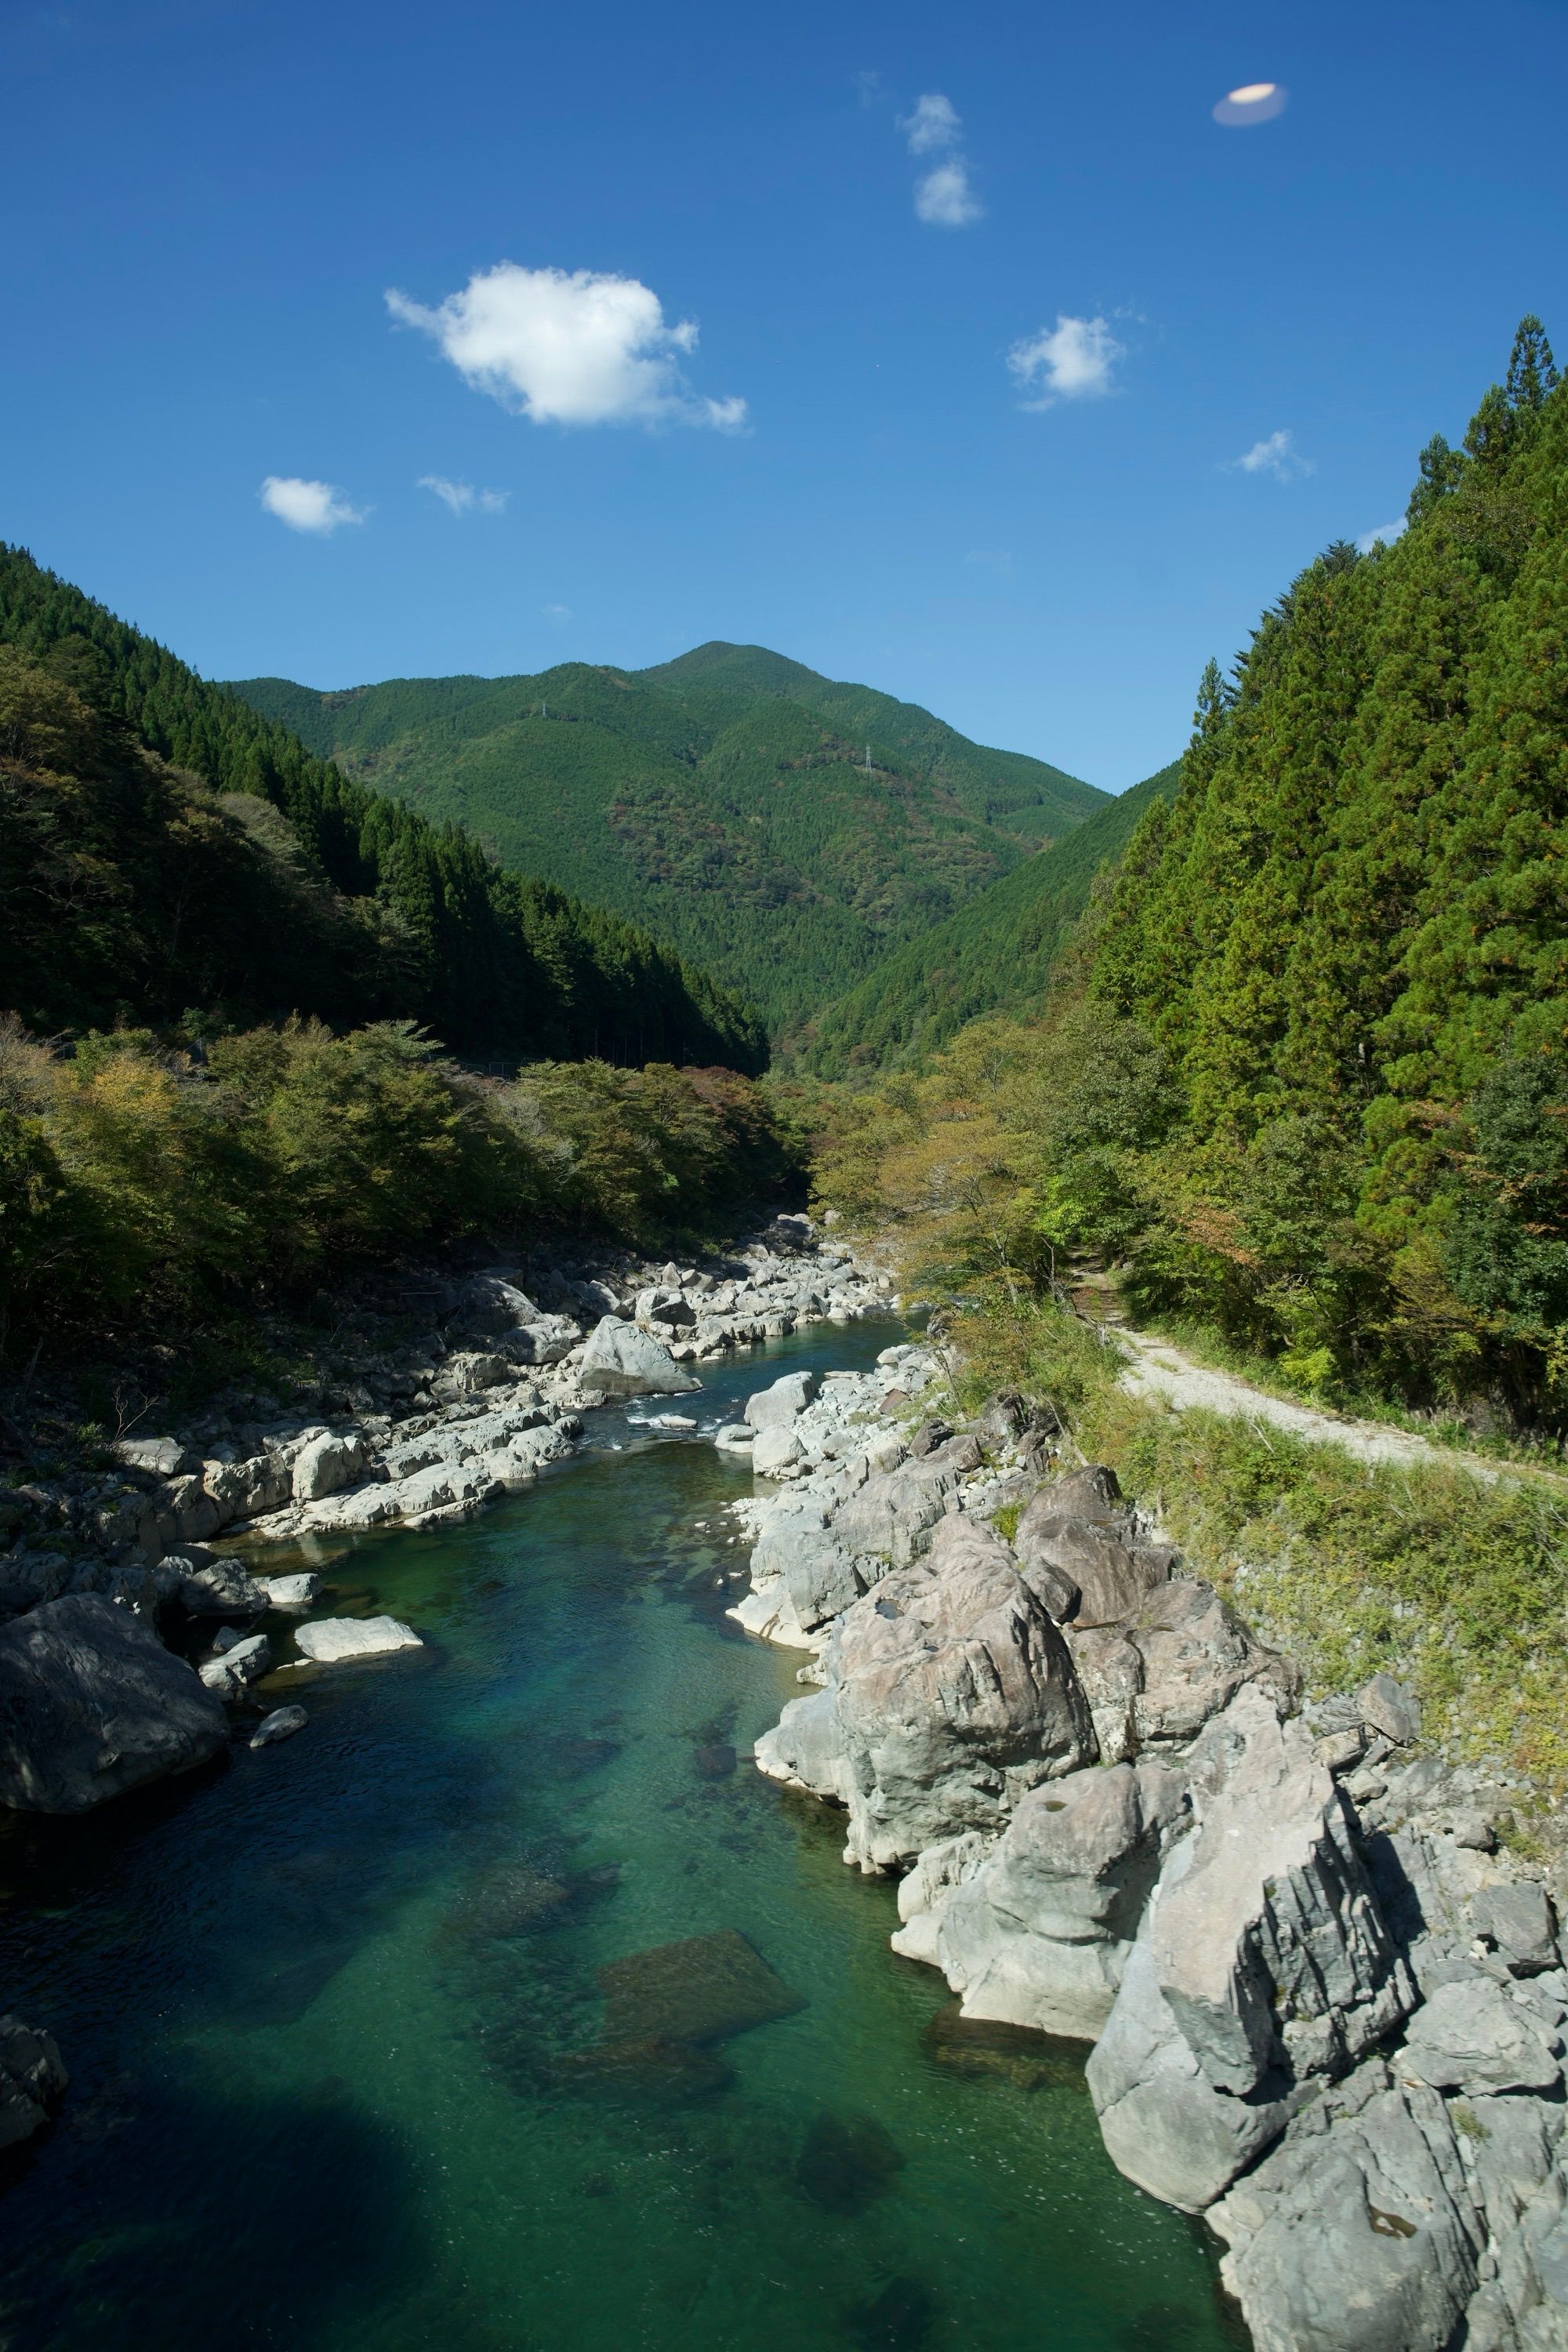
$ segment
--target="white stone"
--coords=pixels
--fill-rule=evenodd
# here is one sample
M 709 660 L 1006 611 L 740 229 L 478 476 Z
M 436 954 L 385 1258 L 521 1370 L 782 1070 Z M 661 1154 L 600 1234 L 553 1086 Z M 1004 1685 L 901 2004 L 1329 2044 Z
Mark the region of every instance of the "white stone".
M 386 1614 L 365 1619 L 341 1618 L 322 1620 L 299 1628 L 296 1637 L 298 1645 L 307 1659 L 318 1664 L 392 1653 L 424 1644 L 409 1626 Z

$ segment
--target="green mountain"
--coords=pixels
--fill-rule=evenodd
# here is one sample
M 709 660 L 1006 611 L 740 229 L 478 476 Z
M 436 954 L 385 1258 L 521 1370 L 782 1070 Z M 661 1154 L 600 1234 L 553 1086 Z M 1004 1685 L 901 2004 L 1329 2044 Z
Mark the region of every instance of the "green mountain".
M 940 1047 L 967 1022 L 993 1011 L 1021 1012 L 1044 995 L 1056 958 L 1089 902 L 1096 876 L 1117 861 L 1150 805 L 1172 798 L 1182 771 L 1177 761 L 1110 802 L 1063 840 L 1042 851 L 974 898 L 957 913 L 888 955 L 828 1012 L 808 1037 L 805 1058 L 822 1076 L 837 1077 L 857 1070 L 889 1068 L 915 1060 Z
M 714 643 L 642 673 L 570 663 L 535 676 L 397 680 L 328 694 L 268 677 L 237 683 L 231 691 L 357 781 L 440 824 L 456 820 L 509 864 L 616 910 L 762 1005 L 776 1035 L 795 1034 L 888 950 L 942 920 L 994 881 L 1104 805 L 1105 794 L 1037 760 L 977 746 L 920 707 L 826 677 L 763 648 Z
M 1559 385 L 1539 320 L 1521 326 L 1505 383 L 1487 393 L 1458 451 L 1436 438 L 1425 451 L 1404 537 L 1367 555 L 1332 545 L 1265 615 L 1230 684 L 1211 667 L 1176 800 L 1151 810 L 1131 845 L 1093 949 L 1092 993 L 1124 1025 L 1107 1049 L 1126 1080 L 1083 1113 L 1083 1183 L 1059 1179 L 1092 1234 L 1129 1262 L 1144 1294 L 1289 1354 L 1300 1377 L 1349 1384 L 1370 1377 L 1424 1399 L 1489 1393 L 1521 1416 L 1568 1427 L 1568 387 Z M 1113 1181 L 1103 1147 L 1133 1150 Z
M 455 1051 L 485 1059 L 596 1055 L 615 1061 L 763 1066 L 766 1045 L 752 1009 L 626 921 L 502 867 L 450 822 L 438 825 L 343 774 L 288 732 L 13 548 L 0 548 L 0 1005 L 45 1028 L 176 1020 L 192 1008 L 242 1021 L 301 1010 L 342 1024 L 395 1015 L 427 1024 Z

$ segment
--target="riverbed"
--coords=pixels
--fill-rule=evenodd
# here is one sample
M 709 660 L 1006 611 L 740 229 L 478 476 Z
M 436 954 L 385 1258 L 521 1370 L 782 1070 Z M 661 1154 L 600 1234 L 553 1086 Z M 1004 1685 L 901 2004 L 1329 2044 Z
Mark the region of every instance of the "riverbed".
M 1131 2189 L 1104 2157 L 1076 2049 L 1006 2032 L 965 2032 L 938 1975 L 889 1953 L 894 1893 L 844 1868 L 840 1819 L 761 1780 L 746 1757 L 796 1685 L 797 1657 L 749 1641 L 725 1617 L 746 1560 L 722 1507 L 752 1480 L 703 1439 L 649 1428 L 657 1404 L 593 1415 L 588 1449 L 529 1492 L 458 1528 L 334 1546 L 326 1572 L 347 1609 L 391 1611 L 426 1637 L 424 1651 L 295 1681 L 312 1720 L 298 1738 L 65 1822 L 7 1816 L 0 1832 L 0 1980 L 7 2008 L 55 2032 L 73 2081 L 60 2120 L 8 2167 L 0 2337 L 12 2352 L 1219 2352 L 1239 2341 L 1216 2303 L 1212 2252 L 1194 2227 Z M 872 1323 L 816 1330 L 724 1363 L 681 1408 L 711 1425 L 784 1369 L 866 1366 L 889 1335 Z M 688 1975 L 708 1985 L 710 2014 L 680 2010 L 682 1961 L 616 1965 L 695 1937 Z

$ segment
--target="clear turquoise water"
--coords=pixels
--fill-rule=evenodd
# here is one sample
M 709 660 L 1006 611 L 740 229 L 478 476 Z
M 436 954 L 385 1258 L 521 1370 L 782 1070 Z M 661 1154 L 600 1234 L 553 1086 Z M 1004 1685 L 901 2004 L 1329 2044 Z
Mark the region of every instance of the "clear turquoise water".
M 300 1738 L 71 1823 L 11 1820 L 0 1836 L 0 1979 L 6 2005 L 57 2032 L 74 2082 L 60 2121 L 9 2168 L 0 2305 L 3 2352 L 802 2352 L 890 2345 L 910 2352 L 1214 2352 L 1237 2341 L 1215 2305 L 1211 2254 L 1192 2227 L 1129 2188 L 1105 2159 L 1074 2055 L 1042 2042 L 1031 2066 L 942 2060 L 945 1988 L 888 1950 L 894 1895 L 843 1868 L 836 1818 L 762 1781 L 742 1756 L 795 1688 L 793 1659 L 738 1636 L 714 1579 L 742 1565 L 717 1507 L 750 1481 L 704 1444 L 665 1441 L 602 1415 L 595 1452 L 464 1528 L 365 1542 L 329 1572 L 426 1634 L 425 1653 L 317 1679 Z M 689 2061 L 658 2054 L 628 2074 L 559 2065 L 601 2031 L 595 1969 L 664 1941 L 738 1929 L 805 2005 Z M 866 1362 L 888 1335 L 873 1325 L 768 1349 L 769 1366 Z M 718 1377 L 700 1410 L 727 1409 L 763 1378 L 757 1355 Z

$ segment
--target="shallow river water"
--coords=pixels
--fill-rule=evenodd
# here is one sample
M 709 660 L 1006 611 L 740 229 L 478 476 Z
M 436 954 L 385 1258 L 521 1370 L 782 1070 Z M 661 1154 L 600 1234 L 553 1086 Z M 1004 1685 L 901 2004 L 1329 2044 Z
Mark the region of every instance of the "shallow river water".
M 1032 2037 L 963 2033 L 939 1977 L 889 1952 L 894 1893 L 844 1868 L 839 1819 L 762 1780 L 745 1753 L 791 1695 L 797 1660 L 739 1635 L 716 1580 L 744 1566 L 721 1507 L 751 1480 L 705 1442 L 671 1440 L 610 1412 L 594 1417 L 592 1451 L 466 1527 L 366 1541 L 327 1570 L 350 1607 L 390 1609 L 426 1636 L 423 1653 L 323 1675 L 300 1691 L 312 1719 L 299 1738 L 66 1823 L 9 1818 L 0 1835 L 2 2004 L 57 2033 L 73 2084 L 59 2122 L 11 2166 L 0 2209 L 2 2352 L 1216 2352 L 1237 2342 L 1216 2305 L 1211 2254 L 1194 2228 L 1123 2183 L 1102 2153 L 1076 2051 Z M 784 1368 L 866 1364 L 889 1336 L 873 1323 L 783 1342 L 723 1368 L 690 1407 L 710 1422 Z M 689 1953 L 616 1969 L 662 1944 L 707 1937 Z

